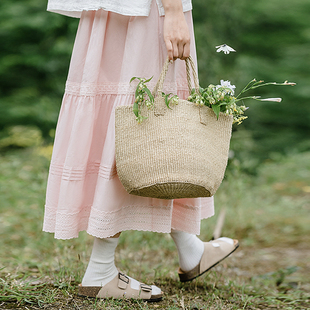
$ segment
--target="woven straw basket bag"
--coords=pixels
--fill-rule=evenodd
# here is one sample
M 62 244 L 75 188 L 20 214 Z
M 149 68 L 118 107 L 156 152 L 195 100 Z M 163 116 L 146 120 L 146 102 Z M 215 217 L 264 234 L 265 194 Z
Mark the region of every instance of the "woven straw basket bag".
M 221 113 L 218 120 L 212 109 L 205 106 L 199 107 L 191 102 L 179 99 L 178 105 L 174 105 L 168 110 L 162 95 L 162 88 L 169 64 L 168 59 L 163 68 L 161 75 L 153 92 L 155 96 L 154 109 L 148 112 L 148 118 L 138 125 L 131 106 L 121 106 L 116 108 L 115 118 L 116 124 L 116 165 L 119 178 L 124 187 L 129 194 L 147 197 L 166 199 L 209 197 L 215 193 L 222 181 L 227 163 L 233 117 Z M 191 90 L 190 68 L 191 67 L 196 91 L 199 91 L 198 79 L 193 61 L 189 57 L 186 62 L 189 89 Z

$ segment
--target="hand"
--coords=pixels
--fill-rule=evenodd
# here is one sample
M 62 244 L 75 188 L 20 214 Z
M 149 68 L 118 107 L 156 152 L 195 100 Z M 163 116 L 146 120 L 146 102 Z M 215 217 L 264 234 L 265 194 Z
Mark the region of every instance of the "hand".
M 178 58 L 184 60 L 190 56 L 190 36 L 188 26 L 186 21 L 182 10 L 172 11 L 167 10 L 165 13 L 164 26 L 164 40 L 167 48 L 168 56 L 170 60 L 174 60 Z

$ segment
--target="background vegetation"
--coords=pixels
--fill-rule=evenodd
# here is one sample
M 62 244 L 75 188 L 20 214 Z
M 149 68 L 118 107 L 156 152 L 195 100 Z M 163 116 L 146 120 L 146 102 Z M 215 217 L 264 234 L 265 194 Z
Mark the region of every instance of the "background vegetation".
M 247 145 L 248 160 L 253 156 L 265 159 L 272 152 L 306 151 L 310 149 L 310 103 L 309 72 L 310 26 L 309 22 L 310 4 L 308 0 L 267 0 L 255 1 L 250 4 L 245 0 L 223 0 L 219 2 L 215 0 L 194 0 L 194 16 L 201 85 L 216 84 L 220 79 L 229 80 L 237 86 L 237 92 L 252 78 L 280 82 L 287 80 L 297 82 L 297 87 L 269 87 L 262 91 L 264 95 L 272 97 L 283 97 L 283 103 L 279 104 L 274 103 L 252 102 L 248 111 L 249 118 L 239 130 L 247 130 L 246 136 L 253 138 L 252 146 Z M 29 125 L 38 127 L 45 139 L 49 136 L 50 130 L 55 128 L 62 95 L 78 20 L 46 12 L 46 1 L 38 0 L 2 0 L 0 6 L 0 78 L 0 130 L 2 136 L 9 135 L 8 128 L 15 125 Z M 214 47 L 223 43 L 233 46 L 238 52 L 227 55 L 216 53 Z M 236 150 L 237 157 L 241 150 Z
M 201 83 L 209 84 L 213 80 L 227 79 L 237 86 L 237 91 L 253 78 L 260 80 L 281 82 L 287 80 L 296 82 L 298 86 L 280 88 L 272 87 L 261 89 L 263 94 L 269 97 L 283 97 L 282 104 L 252 102 L 248 111 L 249 118 L 239 130 L 247 130 L 246 137 L 252 137 L 254 143 L 245 146 L 248 157 L 242 159 L 248 161 L 253 157 L 265 159 L 273 152 L 287 153 L 293 151 L 302 151 L 309 150 L 310 108 L 309 102 L 310 94 L 309 81 L 310 77 L 309 72 L 310 60 L 308 53 L 310 46 L 310 26 L 307 20 L 310 10 L 310 3 L 305 0 L 298 0 L 293 2 L 286 0 L 266 0 L 250 2 L 242 0 L 234 1 L 226 0 L 220 1 L 213 0 L 209 1 L 194 1 L 194 14 L 198 51 Z M 214 55 L 214 45 L 225 43 L 234 47 L 238 52 L 227 55 Z M 246 138 L 242 132 L 242 139 Z
M 56 123 L 62 97 L 78 20 L 46 12 L 46 0 L 1 0 L 0 7 L 0 249 L 5 249 L 0 252 L 0 309 L 102 309 L 271 309 L 308 309 L 310 288 L 307 275 L 310 269 L 309 263 L 310 133 L 310 57 L 310 26 L 309 22 L 310 4 L 309 0 L 263 0 L 250 2 L 245 0 L 193 0 L 195 30 L 201 85 L 216 84 L 222 79 L 229 80 L 237 86 L 237 92 L 251 79 L 282 82 L 286 80 L 298 83 L 295 87 L 270 87 L 262 90 L 261 94 L 267 97 L 283 97 L 283 103 L 249 102 L 248 120 L 234 129 L 231 145 L 232 150 L 225 181 L 216 196 L 217 208 L 216 217 L 202 223 L 201 237 L 206 240 L 211 238 L 218 211 L 226 207 L 227 214 L 223 234 L 239 238 L 242 243 L 239 251 L 208 275 L 188 285 L 182 286 L 177 282 L 176 269 L 178 264 L 173 243 L 167 236 L 149 233 L 126 232 L 122 235 L 117 257 L 118 267 L 143 281 L 154 282 L 162 287 L 167 294 L 162 304 L 148 305 L 138 302 L 99 301 L 80 299 L 76 296 L 76 288 L 86 266 L 93 239 L 82 233 L 79 239 L 66 241 L 53 240 L 53 236 L 42 232 L 43 207 L 47 173 Z M 215 52 L 215 46 L 225 43 L 238 51 L 227 55 Z M 131 240 L 130 247 L 126 246 L 127 237 Z

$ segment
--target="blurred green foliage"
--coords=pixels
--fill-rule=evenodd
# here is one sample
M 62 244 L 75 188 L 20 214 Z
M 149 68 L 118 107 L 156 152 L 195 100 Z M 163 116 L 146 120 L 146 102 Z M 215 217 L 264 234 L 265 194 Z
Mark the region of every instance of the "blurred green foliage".
M 271 87 L 261 90 L 259 94 L 268 97 L 283 97 L 282 104 L 267 102 L 250 102 L 248 111 L 249 119 L 237 128 L 233 136 L 232 147 L 235 157 L 251 170 L 261 159 L 268 157 L 271 152 L 305 151 L 310 149 L 310 89 L 308 85 L 310 81 L 309 69 L 310 65 L 310 26 L 309 22 L 310 4 L 309 0 L 262 0 L 249 3 L 245 0 L 193 0 L 193 12 L 199 67 L 200 84 L 204 87 L 211 83 L 218 84 L 220 79 L 229 80 L 237 86 L 237 93 L 251 79 L 282 82 L 288 80 L 298 83 L 295 87 Z M 51 130 L 55 127 L 62 97 L 78 20 L 56 14 L 45 12 L 47 1 L 37 0 L 0 0 L 0 109 L 0 138 L 8 138 L 11 126 L 24 125 L 35 126 L 40 129 L 45 140 Z M 215 46 L 224 43 L 231 46 L 238 51 L 227 55 L 216 53 Z
M 193 0 L 194 7 L 193 11 L 199 67 L 200 84 L 205 85 L 218 83 L 220 79 L 229 80 L 236 86 L 237 94 L 253 77 L 258 80 L 282 82 L 286 80 L 298 83 L 293 87 L 267 87 L 251 94 L 267 97 L 283 97 L 282 103 L 260 102 L 253 101 L 248 104 L 250 108 L 246 114 L 250 117 L 236 130 L 242 130 L 241 134 L 233 135 L 232 146 L 234 150 L 234 144 L 238 145 L 237 155 L 240 154 L 240 144 L 233 139 L 248 136 L 249 143 L 242 140 L 247 146 L 242 149 L 243 157 L 248 152 L 248 160 L 253 161 L 253 157 L 264 158 L 269 157 L 270 152 L 289 152 L 293 150 L 301 151 L 310 150 L 310 84 L 310 59 L 309 55 L 310 45 L 310 25 L 309 21 L 310 5 L 309 0 L 264 0 L 249 2 L 245 0 L 199 1 Z M 231 53 L 227 55 L 215 53 L 214 45 L 227 44 L 236 49 L 238 53 Z M 247 134 L 243 133 L 246 128 Z
M 18 125 L 6 128 L 2 133 L 3 137 L 0 141 L 0 148 L 4 148 L 12 146 L 15 146 L 23 148 L 28 147 L 34 146 L 38 146 L 42 144 L 42 136 L 41 132 L 38 128 L 34 127 Z
M 49 130 L 55 126 L 62 96 L 72 48 L 78 20 L 63 17 L 59 15 L 45 12 L 47 1 L 35 0 L 1 0 L 0 7 L 0 120 L 0 130 L 13 125 L 34 125 L 40 128 L 46 137 Z

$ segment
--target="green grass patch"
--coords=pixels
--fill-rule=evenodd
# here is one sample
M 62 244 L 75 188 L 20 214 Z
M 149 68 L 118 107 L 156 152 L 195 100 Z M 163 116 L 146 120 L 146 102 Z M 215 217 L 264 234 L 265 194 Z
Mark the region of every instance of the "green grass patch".
M 310 288 L 308 283 L 310 228 L 309 218 L 310 202 L 310 153 L 293 154 L 285 157 L 274 155 L 271 159 L 259 166 L 256 177 L 243 174 L 234 162 L 230 163 L 227 175 L 215 198 L 216 204 L 216 216 L 201 222 L 201 239 L 206 240 L 211 238 L 219 210 L 225 207 L 226 215 L 223 235 L 239 239 L 241 244 L 240 249 L 206 275 L 190 283 L 182 284 L 178 281 L 177 274 L 178 261 L 176 249 L 169 235 L 146 232 L 127 231 L 122 234 L 116 255 L 117 266 L 123 271 L 144 282 L 160 286 L 165 293 L 164 301 L 151 304 L 140 301 L 124 300 L 101 300 L 82 298 L 78 296 L 76 287 L 80 282 L 87 264 L 92 245 L 92 237 L 83 232 L 78 239 L 66 240 L 55 240 L 51 234 L 42 232 L 42 224 L 46 182 L 49 162 L 44 156 L 46 149 L 35 148 L 23 150 L 17 150 L 0 155 L 0 213 L 0 305 L 1 309 L 152 309 L 308 309 Z

